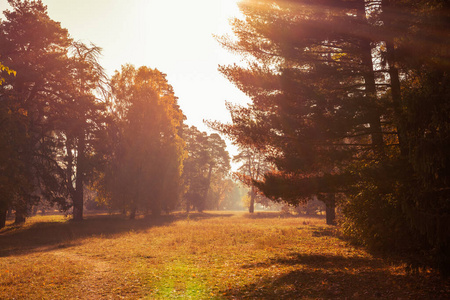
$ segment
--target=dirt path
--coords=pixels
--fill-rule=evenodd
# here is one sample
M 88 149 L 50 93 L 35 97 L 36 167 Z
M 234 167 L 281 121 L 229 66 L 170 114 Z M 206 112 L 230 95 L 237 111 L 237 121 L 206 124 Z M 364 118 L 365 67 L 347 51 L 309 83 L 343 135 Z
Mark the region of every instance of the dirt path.
M 58 250 L 50 253 L 60 258 L 66 259 L 71 261 L 75 261 L 83 263 L 88 269 L 85 274 L 80 284 L 80 289 L 83 299 L 114 299 L 110 296 L 108 297 L 111 288 L 108 278 L 110 278 L 109 274 L 111 273 L 112 269 L 111 265 L 104 261 L 81 255 L 62 250 Z

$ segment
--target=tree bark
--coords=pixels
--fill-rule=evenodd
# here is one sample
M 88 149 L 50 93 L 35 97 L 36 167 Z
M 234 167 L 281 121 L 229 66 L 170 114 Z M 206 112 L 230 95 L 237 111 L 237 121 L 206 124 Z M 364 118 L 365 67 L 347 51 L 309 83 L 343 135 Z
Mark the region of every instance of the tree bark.
M 206 208 L 207 198 L 211 182 L 211 178 L 212 174 L 213 166 L 211 163 L 209 166 L 207 181 L 207 183 L 203 197 L 202 202 L 200 205 L 202 207 L 198 207 L 201 208 L 197 211 L 202 212 Z
M 78 221 L 83 220 L 83 216 L 84 184 L 84 163 L 85 165 L 84 159 L 85 145 L 84 134 L 79 138 L 77 150 L 78 154 L 77 159 L 76 181 L 76 185 L 73 197 L 73 220 Z
M 403 128 L 401 123 L 399 123 L 402 119 L 402 105 L 400 84 L 398 70 L 397 68 L 393 66 L 395 62 L 391 61 L 389 63 L 389 72 L 391 84 L 391 92 L 393 103 L 395 117 L 397 121 L 396 123 L 397 127 L 397 134 L 401 156 L 404 158 L 408 155 L 408 150 L 405 142 L 406 138 L 405 137 Z M 392 47 L 387 46 L 388 51 Z
M 254 190 L 255 188 L 252 186 L 250 194 L 250 200 L 249 209 L 249 213 L 254 213 L 255 199 L 256 194 Z
M 134 207 L 130 210 L 130 214 L 129 216 L 130 220 L 134 220 L 136 216 L 136 207 Z
M 399 73 L 397 67 L 395 53 L 394 42 L 392 38 L 388 36 L 386 39 L 386 48 L 387 54 L 386 58 L 388 63 L 388 71 L 390 78 L 391 91 L 391 95 L 393 103 L 393 109 L 395 117 L 397 121 L 398 142 L 399 142 L 400 153 L 402 157 L 406 157 L 408 155 L 408 151 L 407 146 L 405 142 L 406 139 L 404 133 L 401 122 L 399 123 L 402 118 L 402 106 L 401 87 L 399 77 Z M 390 1 L 383 1 L 383 16 L 389 12 L 390 5 Z M 388 30 L 391 26 L 391 21 L 388 17 L 384 17 L 383 20 L 384 25 Z
M 365 89 L 367 100 L 373 102 L 368 104 L 368 122 L 370 126 L 370 134 L 374 151 L 378 156 L 383 157 L 385 152 L 384 145 L 380 114 L 377 110 L 376 103 L 377 96 L 375 76 L 373 68 L 373 61 L 371 40 L 366 38 L 361 38 L 360 44 L 362 56 L 361 56 Z M 361 4 L 358 13 L 361 18 L 366 22 L 366 16 L 365 1 L 361 1 Z
M 1 206 L 0 207 L 0 229 L 6 226 L 6 222 L 7 214 L 8 210 L 6 206 L 5 207 Z
M 27 209 L 26 204 L 18 207 L 16 207 L 15 216 L 15 224 L 21 224 L 25 223 L 27 214 Z
M 155 204 L 154 202 L 154 206 L 153 206 L 151 211 L 153 216 L 160 216 L 162 211 L 160 202 L 158 200 Z
M 186 213 L 188 213 L 189 215 L 190 209 L 191 204 L 189 199 L 186 199 Z
M 374 102 L 369 105 L 370 110 L 368 119 L 370 126 L 372 143 L 377 154 L 383 156 L 384 154 L 384 145 L 383 136 L 380 118 L 380 115 L 377 111 L 375 102 L 377 98 L 375 79 L 373 68 L 372 56 L 371 53 L 372 49 L 369 40 L 364 40 L 362 43 L 363 59 L 364 69 L 364 75 L 366 95 L 368 100 Z
M 335 199 L 335 194 L 328 194 L 326 200 L 325 199 L 326 211 L 326 224 L 329 225 L 335 225 L 336 223 L 336 214 L 335 210 L 336 206 Z

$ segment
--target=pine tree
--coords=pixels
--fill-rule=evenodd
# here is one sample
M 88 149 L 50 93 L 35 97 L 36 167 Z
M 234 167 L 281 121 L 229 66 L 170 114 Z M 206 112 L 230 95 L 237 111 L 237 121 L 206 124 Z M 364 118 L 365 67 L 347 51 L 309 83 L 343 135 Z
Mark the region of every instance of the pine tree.
M 323 1 L 313 3 L 309 1 L 283 2 L 271 1 L 249 1 L 248 5 L 243 5 L 243 11 L 247 16 L 246 21 L 236 20 L 233 24 L 237 41 L 221 39 L 225 46 L 232 50 L 253 57 L 248 67 L 232 66 L 220 68 L 226 77 L 253 99 L 253 103 L 248 109 L 231 107 L 233 125 L 212 124 L 214 128 L 230 134 L 238 144 L 252 145 L 269 153 L 278 170 L 266 175 L 265 181 L 258 184 L 259 188 L 268 196 L 274 199 L 281 199 L 296 204 L 300 199 L 322 194 L 332 208 L 335 204 L 333 194 L 343 192 L 348 188 L 350 175 L 345 170 L 355 156 L 376 161 L 384 157 L 384 143 L 381 123 L 382 118 L 376 95 L 382 87 L 376 83 L 372 61 L 372 38 L 369 31 L 371 26 L 365 16 L 364 1 Z

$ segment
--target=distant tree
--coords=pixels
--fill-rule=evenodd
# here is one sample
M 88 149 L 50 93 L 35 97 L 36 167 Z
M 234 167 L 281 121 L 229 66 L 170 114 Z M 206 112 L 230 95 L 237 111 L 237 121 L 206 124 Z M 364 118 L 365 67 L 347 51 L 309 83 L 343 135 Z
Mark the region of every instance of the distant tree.
M 226 188 L 226 179 L 229 175 L 230 167 L 230 159 L 228 151 L 227 152 L 225 142 L 217 133 L 212 133 L 207 137 L 208 161 L 208 174 L 207 179 L 208 187 L 206 195 L 204 207 L 211 209 L 217 207 L 222 198 Z
M 233 157 L 233 161 L 242 163 L 238 170 L 238 171 L 234 173 L 235 177 L 250 188 L 249 195 L 249 205 L 248 207 L 249 213 L 254 213 L 254 209 L 255 203 L 265 203 L 268 199 L 261 195 L 254 183 L 263 180 L 265 174 L 273 170 L 273 165 L 268 162 L 264 154 L 253 147 L 241 147 L 238 154 Z
M 186 210 L 189 211 L 193 205 L 198 211 L 202 211 L 208 207 L 216 207 L 220 201 L 220 197 L 223 197 L 223 185 L 230 168 L 230 160 L 228 152 L 226 150 L 226 145 L 222 138 L 217 134 L 213 134 L 209 135 L 204 132 L 200 132 L 195 126 L 189 127 L 185 126 L 183 132 L 183 136 L 187 146 L 187 156 L 184 166 L 183 176 L 185 187 L 184 198 L 186 202 Z
M 221 209 L 230 210 L 244 210 L 244 207 L 242 202 L 242 198 L 247 194 L 248 194 L 248 188 L 239 182 L 237 182 L 231 179 L 226 179 L 226 185 L 229 186 L 229 189 L 225 195 L 224 199 L 221 203 Z
M 224 210 L 227 206 L 227 199 L 230 193 L 232 193 L 235 186 L 235 184 L 232 179 L 227 176 L 222 176 L 212 181 L 210 191 L 209 191 L 207 200 L 208 208 L 216 210 Z
M 109 202 L 112 207 L 129 210 L 131 219 L 135 217 L 136 211 L 151 212 L 157 215 L 163 210 L 171 210 L 177 205 L 181 189 L 181 178 L 182 164 L 184 157 L 184 143 L 180 136 L 184 116 L 179 107 L 171 85 L 167 82 L 166 75 L 157 70 L 144 67 L 137 69 L 130 65 L 124 65 L 120 73 L 117 70 L 111 81 L 113 100 L 112 107 L 115 117 L 115 122 L 110 134 L 112 151 L 105 176 L 105 196 L 110 198 Z

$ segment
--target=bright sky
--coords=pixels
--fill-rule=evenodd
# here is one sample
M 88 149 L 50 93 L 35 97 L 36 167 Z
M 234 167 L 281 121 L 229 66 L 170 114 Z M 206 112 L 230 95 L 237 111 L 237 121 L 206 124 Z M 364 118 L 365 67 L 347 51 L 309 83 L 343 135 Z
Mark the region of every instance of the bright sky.
M 209 131 L 203 123 L 203 119 L 229 121 L 230 117 L 225 107 L 225 101 L 236 103 L 247 103 L 247 98 L 216 70 L 218 65 L 239 62 L 240 58 L 232 55 L 222 48 L 212 35 L 230 32 L 229 19 L 240 14 L 235 0 L 43 0 L 52 19 L 61 23 L 62 27 L 67 28 L 74 39 L 93 43 L 103 48 L 102 64 L 111 76 L 123 64 L 130 63 L 138 67 L 143 65 L 158 69 L 167 74 L 168 81 L 173 86 L 182 110 L 187 117 L 187 124 L 196 126 L 203 131 Z M 9 7 L 7 0 L 0 0 L 0 8 L 2 12 Z

